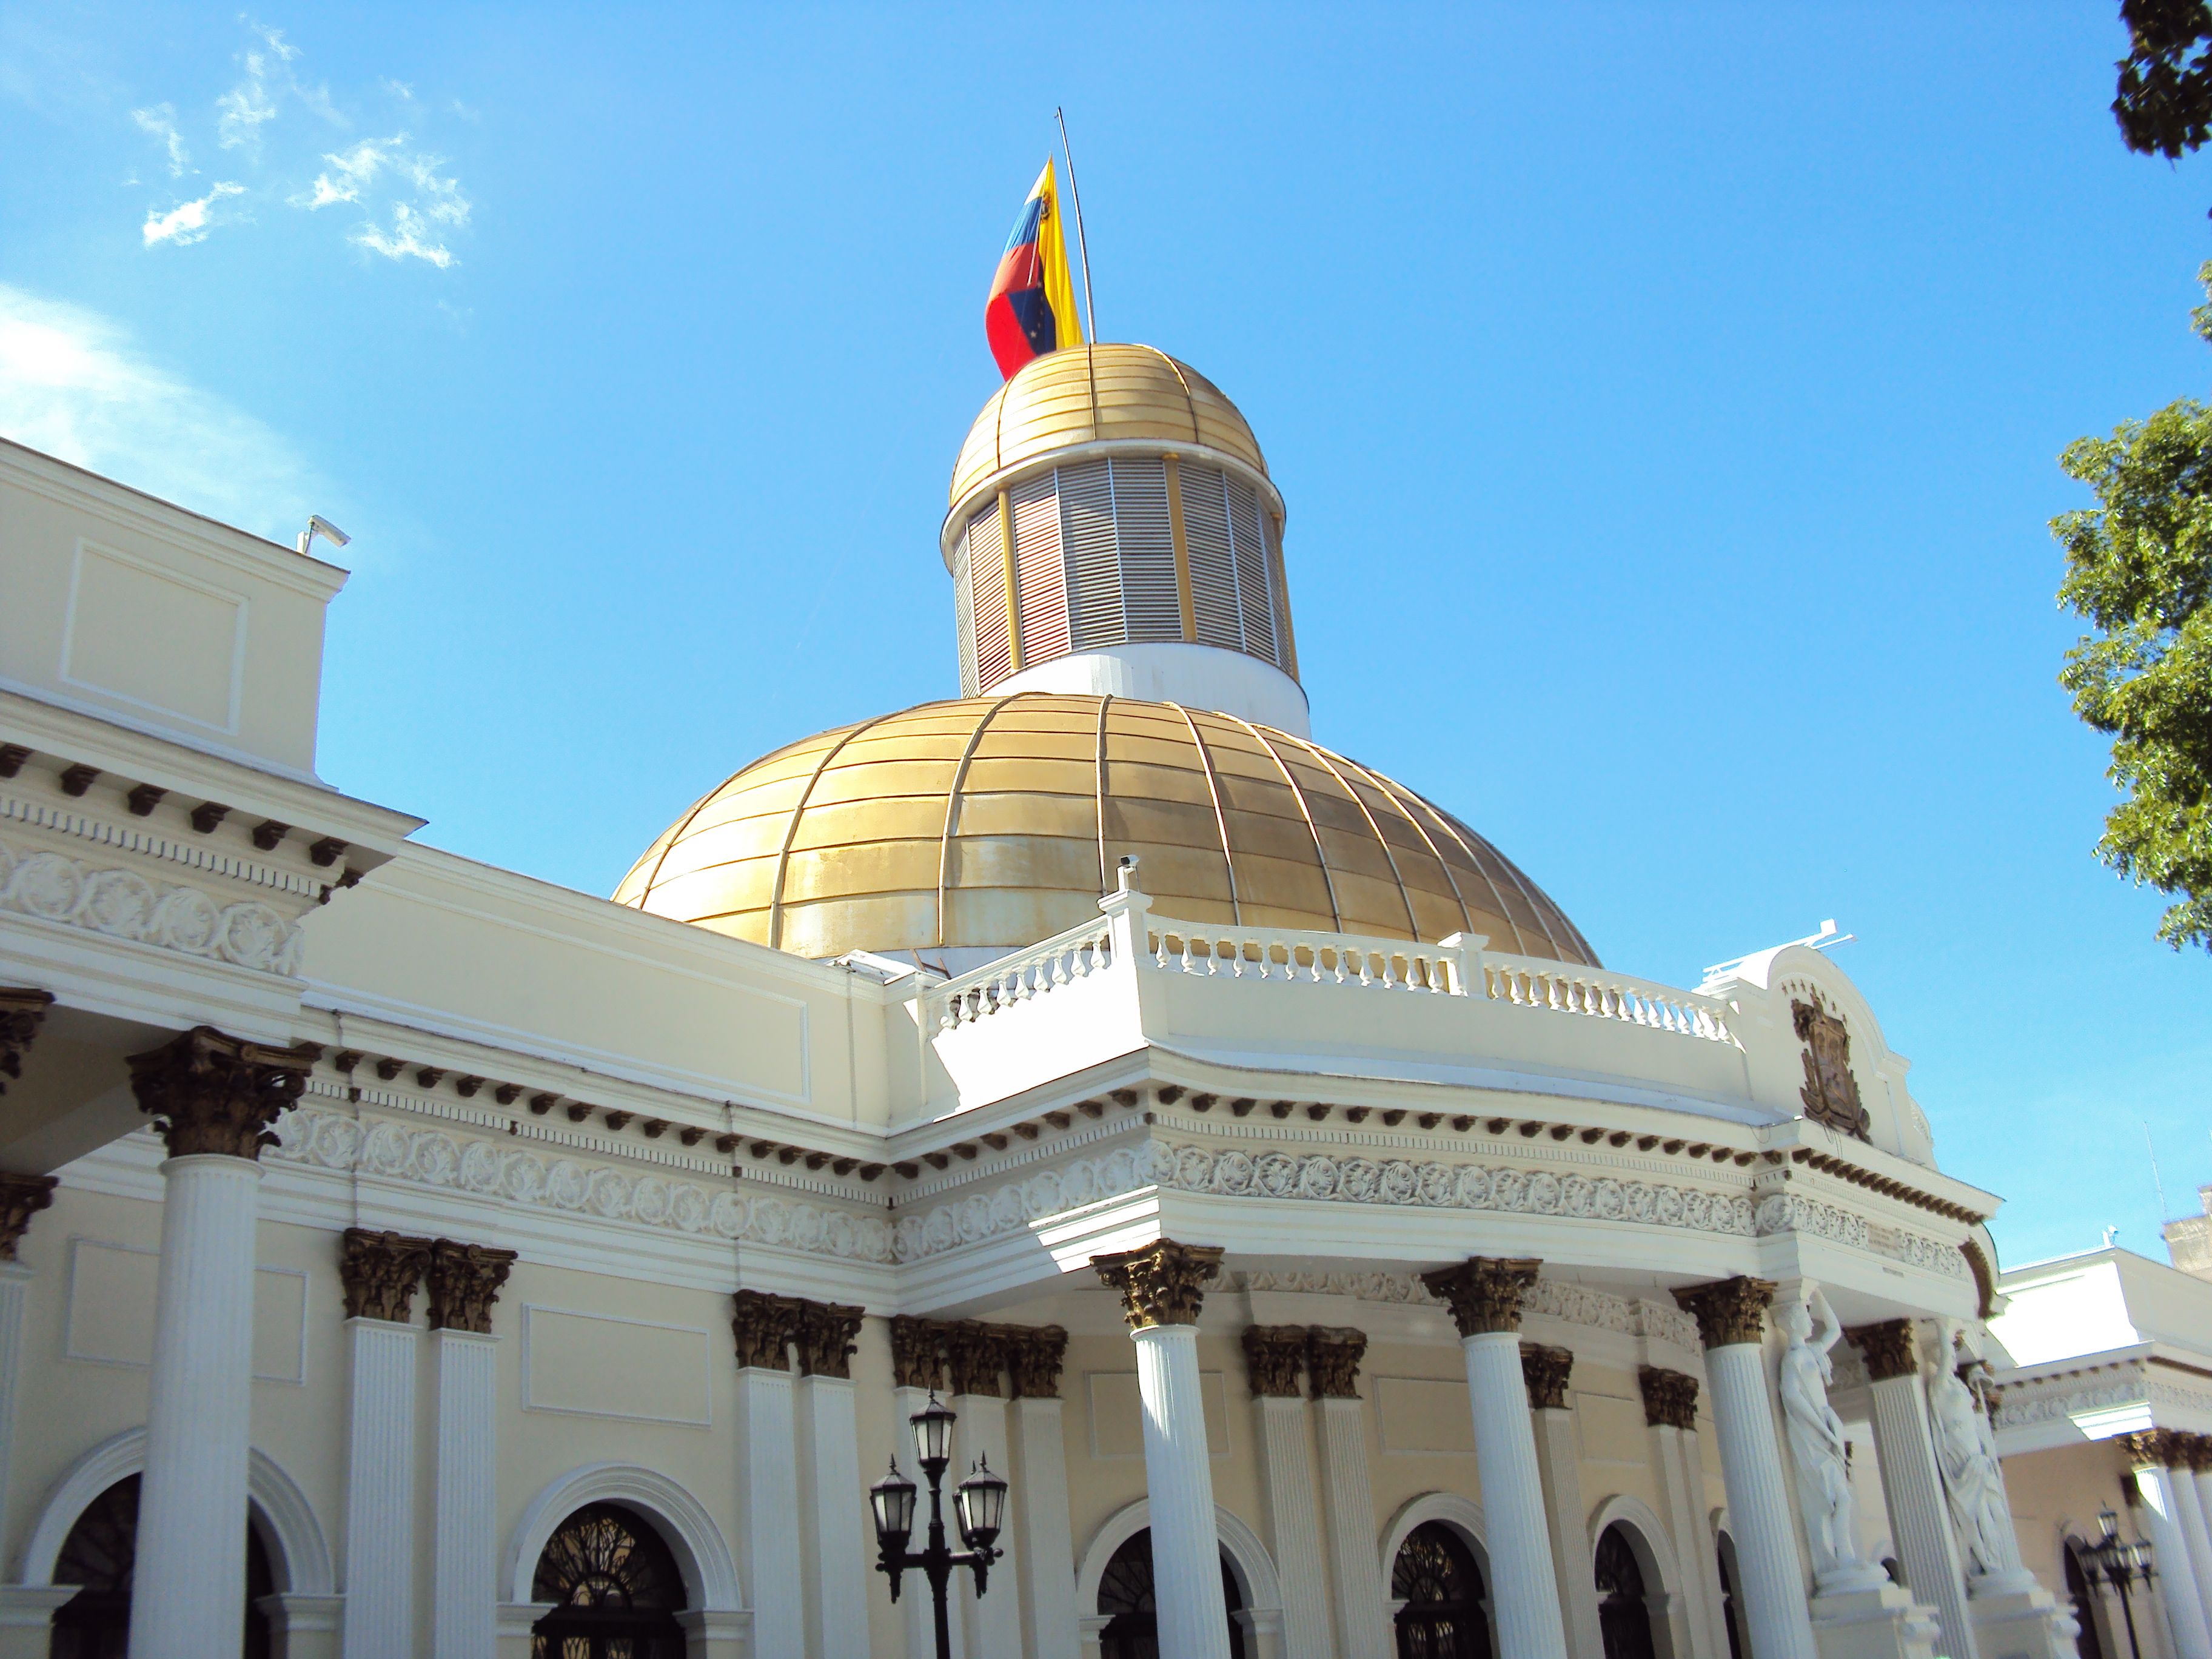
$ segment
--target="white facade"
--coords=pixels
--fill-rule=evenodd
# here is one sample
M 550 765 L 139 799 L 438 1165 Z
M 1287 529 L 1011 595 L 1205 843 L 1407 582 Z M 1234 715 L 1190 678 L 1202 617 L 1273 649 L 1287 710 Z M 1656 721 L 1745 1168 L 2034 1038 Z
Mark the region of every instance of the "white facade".
M 895 1455 L 914 1473 L 904 1419 L 935 1386 L 957 1412 L 953 1480 L 981 1454 L 1012 1480 L 1004 1560 L 947 1609 L 956 1652 L 1062 1658 L 1122 1650 L 1133 1540 L 1170 1540 L 1151 1567 L 1162 1652 L 1305 1659 L 1389 1654 L 1407 1622 L 1477 1620 L 1493 1653 L 1595 1659 L 1643 1633 L 1668 1658 L 1790 1658 L 2063 1652 L 2072 1627 L 2051 1595 L 1961 1552 L 1939 1480 L 1884 1479 L 1898 1458 L 1936 1462 L 1927 1403 L 1994 1308 L 1985 1193 L 1945 1172 L 1873 1011 L 1832 961 L 1802 944 L 1759 952 L 1692 991 L 1486 948 L 1188 924 L 1154 912 L 1137 869 L 1083 927 L 957 980 L 798 958 L 408 843 L 417 821 L 336 794 L 312 769 L 321 614 L 342 574 L 17 447 L 0 444 L 0 575 L 27 600 L 0 615 L 0 1188 L 17 1260 L 0 1275 L 0 1654 L 45 1654 L 116 1484 L 141 1475 L 145 1512 L 175 1517 L 137 1543 L 134 1652 L 222 1652 L 252 1593 L 274 1651 L 304 1656 L 529 1654 L 582 1514 L 643 1529 L 665 1572 L 652 1595 L 686 1652 L 794 1659 L 930 1652 L 927 1584 L 910 1569 L 896 1607 L 875 1559 L 862 1488 Z M 1785 1343 L 1769 1310 L 1820 1295 L 1885 1373 L 1838 1345 L 1823 1401 L 1776 1391 Z M 1808 1511 L 1871 1564 L 1911 1534 L 1947 1582 L 1816 1587 Z M 1806 1115 L 1818 1086 L 1799 1008 L 1842 1023 L 1864 1137 Z M 1829 1410 L 1851 1449 L 1840 1468 L 1801 1467 L 1791 1410 Z M 1422 1562 L 1478 1573 L 1464 1607 L 1419 1593 Z M 258 1155 L 239 1114 L 295 1088 Z

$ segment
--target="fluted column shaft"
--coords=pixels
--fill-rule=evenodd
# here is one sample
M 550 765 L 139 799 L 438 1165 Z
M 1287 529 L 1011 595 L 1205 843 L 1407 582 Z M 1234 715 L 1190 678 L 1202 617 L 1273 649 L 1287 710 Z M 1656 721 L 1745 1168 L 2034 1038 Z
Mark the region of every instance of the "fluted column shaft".
M 736 1439 L 743 1450 L 738 1498 L 741 1582 L 754 1609 L 752 1638 L 757 1654 L 800 1656 L 805 1653 L 803 1591 L 798 1522 L 799 1506 L 793 1408 L 793 1380 L 788 1370 L 748 1366 L 738 1370 Z
M 1194 1325 L 1151 1325 L 1133 1332 L 1144 1419 L 1144 1436 L 1160 1649 L 1164 1659 L 1229 1659 L 1227 1613 L 1222 1589 L 1210 1462 Z
M 2152 1543 L 2163 1605 L 2179 1659 L 2212 1659 L 2212 1632 L 2209 1632 L 2205 1604 L 2184 1520 L 2184 1497 L 2194 1498 L 2193 1488 L 2185 1495 L 2180 1484 L 2185 1478 L 2166 1468 L 2156 1449 L 2135 1455 L 2136 1485 L 2145 1501 L 2136 1511 L 2137 1523 Z M 2155 1443 L 2155 1435 L 2140 1437 Z
M 490 1659 L 494 1650 L 496 1588 L 495 1426 L 496 1339 L 487 1334 L 443 1328 L 432 1334 L 438 1383 L 433 1575 L 433 1650 L 440 1659 Z
M 1947 1659 L 1978 1659 L 1976 1636 L 1967 1607 L 1964 1570 L 1937 1461 L 1923 1382 L 1916 1362 L 1909 1370 L 1872 1379 L 1873 1425 L 1893 1538 L 1907 1585 L 1916 1598 L 1936 1609 Z
M 1072 1567 L 1073 1555 L 1061 1402 L 1058 1397 L 1024 1397 L 1012 1402 L 1010 1415 L 1017 1497 L 1012 1522 L 1021 1540 L 1017 1554 L 1022 1596 L 1024 1654 L 1034 1659 L 1077 1659 L 1077 1617 Z
M 348 1322 L 351 1358 L 343 1589 L 347 1596 L 342 1626 L 344 1659 L 406 1659 L 413 1653 L 413 1588 L 416 1396 L 418 1334 L 405 1324 L 357 1316 Z
M 1794 1528 L 1791 1497 L 1784 1480 L 1761 1343 L 1751 1341 L 1707 1348 L 1706 1364 L 1733 1536 L 1753 1650 L 1759 1659 L 1815 1659 L 1815 1647 Z
M 1260 1395 L 1254 1400 L 1261 1474 L 1272 1546 L 1283 1593 L 1285 1645 L 1288 1659 L 1330 1659 L 1329 1615 L 1319 1522 L 1319 1509 L 1310 1452 L 1305 1403 L 1294 1393 L 1284 1395 Z
M 810 1547 L 807 1599 L 809 1651 L 821 1659 L 866 1652 L 868 1645 L 868 1577 L 864 1536 L 864 1512 L 856 1508 L 854 1495 L 865 1490 L 860 1463 L 854 1385 L 849 1377 L 817 1374 L 802 1376 L 796 1384 L 801 1479 L 806 1502 Z
M 2196 1480 L 2191 1470 L 2184 1464 L 2168 1464 L 2166 1472 L 2178 1526 L 2185 1539 L 2197 1594 L 2197 1605 L 2208 1625 L 2208 1636 L 2212 1636 L 2212 1534 L 2208 1534 L 2204 1508 L 2197 1498 Z
M 1357 1397 L 1325 1397 L 1317 1401 L 1325 1503 L 1335 1577 L 1341 1659 L 1388 1659 L 1395 1647 L 1376 1541 L 1376 1521 L 1367 1453 L 1364 1402 Z
M 1541 1483 L 1516 1329 L 1478 1333 L 1462 1339 L 1491 1566 L 1490 1586 L 1502 1650 L 1517 1659 L 1565 1659 L 1567 1650 Z
M 250 1420 L 254 1251 L 260 1166 L 246 1159 L 215 1152 L 173 1157 L 165 1162 L 161 1243 L 130 1641 L 133 1659 L 198 1659 L 236 1650 L 243 1626 Z
M 996 1659 L 997 1655 L 1018 1653 L 1021 1642 L 1019 1598 L 1020 1541 L 1018 1527 L 1002 1531 L 999 1542 L 1002 1558 L 994 1566 L 984 1594 L 977 1595 L 973 1573 L 962 1572 L 956 1582 L 956 1592 L 966 1606 L 965 1633 L 969 1659 Z M 951 1403 L 960 1419 L 956 1428 L 958 1462 L 946 1478 L 951 1486 L 981 1457 L 1003 1475 L 1011 1466 L 1006 1451 L 1006 1402 L 996 1394 L 956 1394 Z

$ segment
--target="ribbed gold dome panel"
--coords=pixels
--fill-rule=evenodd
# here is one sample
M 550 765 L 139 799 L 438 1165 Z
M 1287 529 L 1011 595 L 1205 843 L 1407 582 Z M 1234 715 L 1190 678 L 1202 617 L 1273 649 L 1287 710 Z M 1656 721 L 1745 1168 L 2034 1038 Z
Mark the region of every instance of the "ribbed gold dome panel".
M 1100 343 L 1057 350 L 1031 361 L 989 399 L 972 427 L 953 471 L 949 501 L 957 505 L 975 484 L 997 471 L 1054 452 L 1095 441 L 1129 441 L 1202 446 L 1234 457 L 1265 476 L 1266 463 L 1253 433 L 1237 407 L 1200 373 L 1149 346 Z
M 811 957 L 980 947 L 1013 950 L 1092 919 L 1120 857 L 1133 854 L 1158 914 L 1194 921 L 1291 927 L 1431 941 L 1462 931 L 1488 935 L 1492 949 L 1595 965 L 1588 944 L 1549 898 L 1489 842 L 1420 797 L 1358 764 L 1276 730 L 1172 704 L 1093 696 L 1027 693 L 934 702 L 807 738 L 758 760 L 714 790 L 654 842 L 616 890 L 617 902 Z

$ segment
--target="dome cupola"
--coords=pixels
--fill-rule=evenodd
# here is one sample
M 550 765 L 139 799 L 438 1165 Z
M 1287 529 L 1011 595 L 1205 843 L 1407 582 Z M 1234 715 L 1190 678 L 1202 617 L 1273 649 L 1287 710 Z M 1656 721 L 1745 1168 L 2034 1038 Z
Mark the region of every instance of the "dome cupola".
M 1308 731 L 1281 554 L 1285 510 L 1255 436 L 1235 405 L 1197 371 L 1148 346 L 1103 343 L 1048 353 L 1027 365 L 992 397 L 974 424 L 955 466 L 940 549 L 955 581 L 963 696 L 1035 690 L 1168 701 L 1227 712 L 1303 735 Z

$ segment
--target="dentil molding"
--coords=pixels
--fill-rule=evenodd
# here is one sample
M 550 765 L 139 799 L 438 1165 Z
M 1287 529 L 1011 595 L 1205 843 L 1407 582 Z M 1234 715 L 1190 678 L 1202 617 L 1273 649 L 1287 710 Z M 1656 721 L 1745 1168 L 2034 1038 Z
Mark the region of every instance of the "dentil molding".
M 0 842 L 0 912 L 13 912 L 114 938 L 268 973 L 297 977 L 302 944 L 301 930 L 270 905 L 252 900 L 224 903 L 197 887 L 154 881 L 132 868 L 98 867 L 52 851 L 23 853 Z

